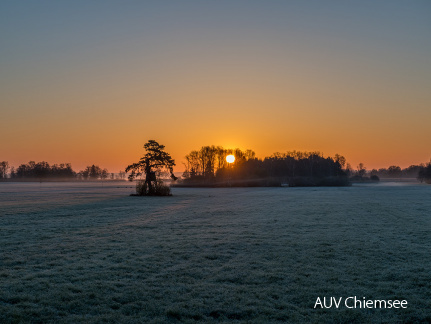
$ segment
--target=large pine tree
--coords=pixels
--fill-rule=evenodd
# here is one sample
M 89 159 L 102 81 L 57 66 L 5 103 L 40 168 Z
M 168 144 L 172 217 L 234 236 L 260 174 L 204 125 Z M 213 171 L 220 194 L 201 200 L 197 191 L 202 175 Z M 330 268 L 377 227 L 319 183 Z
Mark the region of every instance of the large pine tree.
M 170 154 L 164 151 L 165 146 L 160 144 L 154 140 L 149 140 L 144 146 L 146 153 L 140 160 L 139 162 L 129 165 L 125 170 L 127 172 L 131 172 L 128 177 L 130 181 L 144 174 L 145 174 L 144 190 L 142 192 L 143 195 L 154 195 L 155 193 L 153 184 L 157 181 L 156 176 L 156 171 L 166 170 L 170 173 L 173 180 L 177 179 L 173 173 L 173 166 L 175 166 L 175 162 L 170 155 Z

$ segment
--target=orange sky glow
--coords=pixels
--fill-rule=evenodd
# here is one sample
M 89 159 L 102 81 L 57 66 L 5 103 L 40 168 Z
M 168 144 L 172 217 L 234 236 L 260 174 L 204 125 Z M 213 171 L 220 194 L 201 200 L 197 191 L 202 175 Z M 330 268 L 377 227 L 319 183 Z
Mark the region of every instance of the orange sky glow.
M 300 2 L 221 2 L 206 4 L 191 1 L 181 5 L 173 1 L 166 5 L 133 3 L 128 6 L 103 3 L 51 4 L 49 10 L 37 5 L 1 4 L 0 36 L 4 44 L 0 58 L 1 75 L 0 80 L 0 159 L 16 167 L 31 160 L 53 163 L 71 163 L 76 172 L 94 163 L 115 173 L 142 157 L 144 144 L 151 138 L 164 145 L 177 163 L 175 171 L 183 171 L 184 155 L 205 145 L 220 145 L 226 148 L 253 149 L 259 159 L 277 152 L 298 151 L 321 151 L 325 156 L 344 155 L 354 169 L 361 161 L 369 169 L 398 165 L 402 168 L 429 161 L 431 157 L 431 74 L 430 5 L 426 2 L 407 2 L 357 3 L 349 7 L 338 2 L 328 2 L 327 6 Z

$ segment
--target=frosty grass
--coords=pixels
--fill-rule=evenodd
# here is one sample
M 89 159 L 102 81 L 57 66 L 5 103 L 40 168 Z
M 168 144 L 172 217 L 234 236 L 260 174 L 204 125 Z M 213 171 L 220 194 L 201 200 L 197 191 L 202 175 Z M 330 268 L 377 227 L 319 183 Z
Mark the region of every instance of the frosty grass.
M 344 188 L 276 188 L 172 189 L 173 197 L 130 197 L 132 184 L 125 183 L 0 183 L 0 322 L 63 322 L 67 323 L 92 322 L 156 323 L 177 322 L 245 322 L 258 323 L 273 322 L 314 323 L 387 322 L 431 322 L 431 185 L 393 185 L 355 186 Z M 373 299 L 407 299 L 408 309 L 312 309 L 318 296 L 355 297 Z

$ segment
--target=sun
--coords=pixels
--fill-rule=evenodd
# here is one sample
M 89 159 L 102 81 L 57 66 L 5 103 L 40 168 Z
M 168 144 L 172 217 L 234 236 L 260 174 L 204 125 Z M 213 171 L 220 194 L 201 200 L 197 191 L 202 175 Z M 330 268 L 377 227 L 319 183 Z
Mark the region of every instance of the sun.
M 233 155 L 230 155 L 226 156 L 226 161 L 229 163 L 233 163 L 235 160 L 235 156 Z

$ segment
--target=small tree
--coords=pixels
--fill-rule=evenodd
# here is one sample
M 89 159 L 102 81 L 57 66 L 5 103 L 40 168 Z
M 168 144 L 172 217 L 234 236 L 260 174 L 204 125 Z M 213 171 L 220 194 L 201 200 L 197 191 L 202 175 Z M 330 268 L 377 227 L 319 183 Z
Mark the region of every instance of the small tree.
M 421 182 L 425 182 L 424 181 L 429 184 L 431 184 L 431 160 L 427 165 L 421 166 L 418 175 L 418 180 L 420 180 Z
M 388 175 L 392 177 L 401 177 L 402 171 L 400 167 L 398 166 L 393 165 L 389 167 L 387 171 Z
M 107 179 L 109 174 L 108 170 L 106 168 L 100 171 L 100 178 L 103 180 Z
M 163 168 L 169 172 L 173 181 L 177 179 L 173 173 L 173 167 L 175 163 L 170 154 L 164 151 L 165 146 L 158 143 L 154 140 L 149 140 L 144 146 L 146 153 L 140 160 L 139 162 L 129 165 L 125 170 L 125 172 L 131 172 L 128 177 L 130 181 L 144 174 L 145 174 L 145 181 L 140 186 L 140 188 L 137 187 L 137 195 L 170 195 L 170 191 L 165 188 L 161 189 L 160 180 L 156 180 L 156 171 L 161 171 Z
M 7 161 L 4 161 L 0 162 L 0 179 L 6 178 L 7 172 L 9 168 L 9 163 Z
M 359 165 L 357 167 L 357 175 L 361 178 L 363 178 L 364 177 L 366 173 L 366 169 L 363 163 L 359 163 Z

